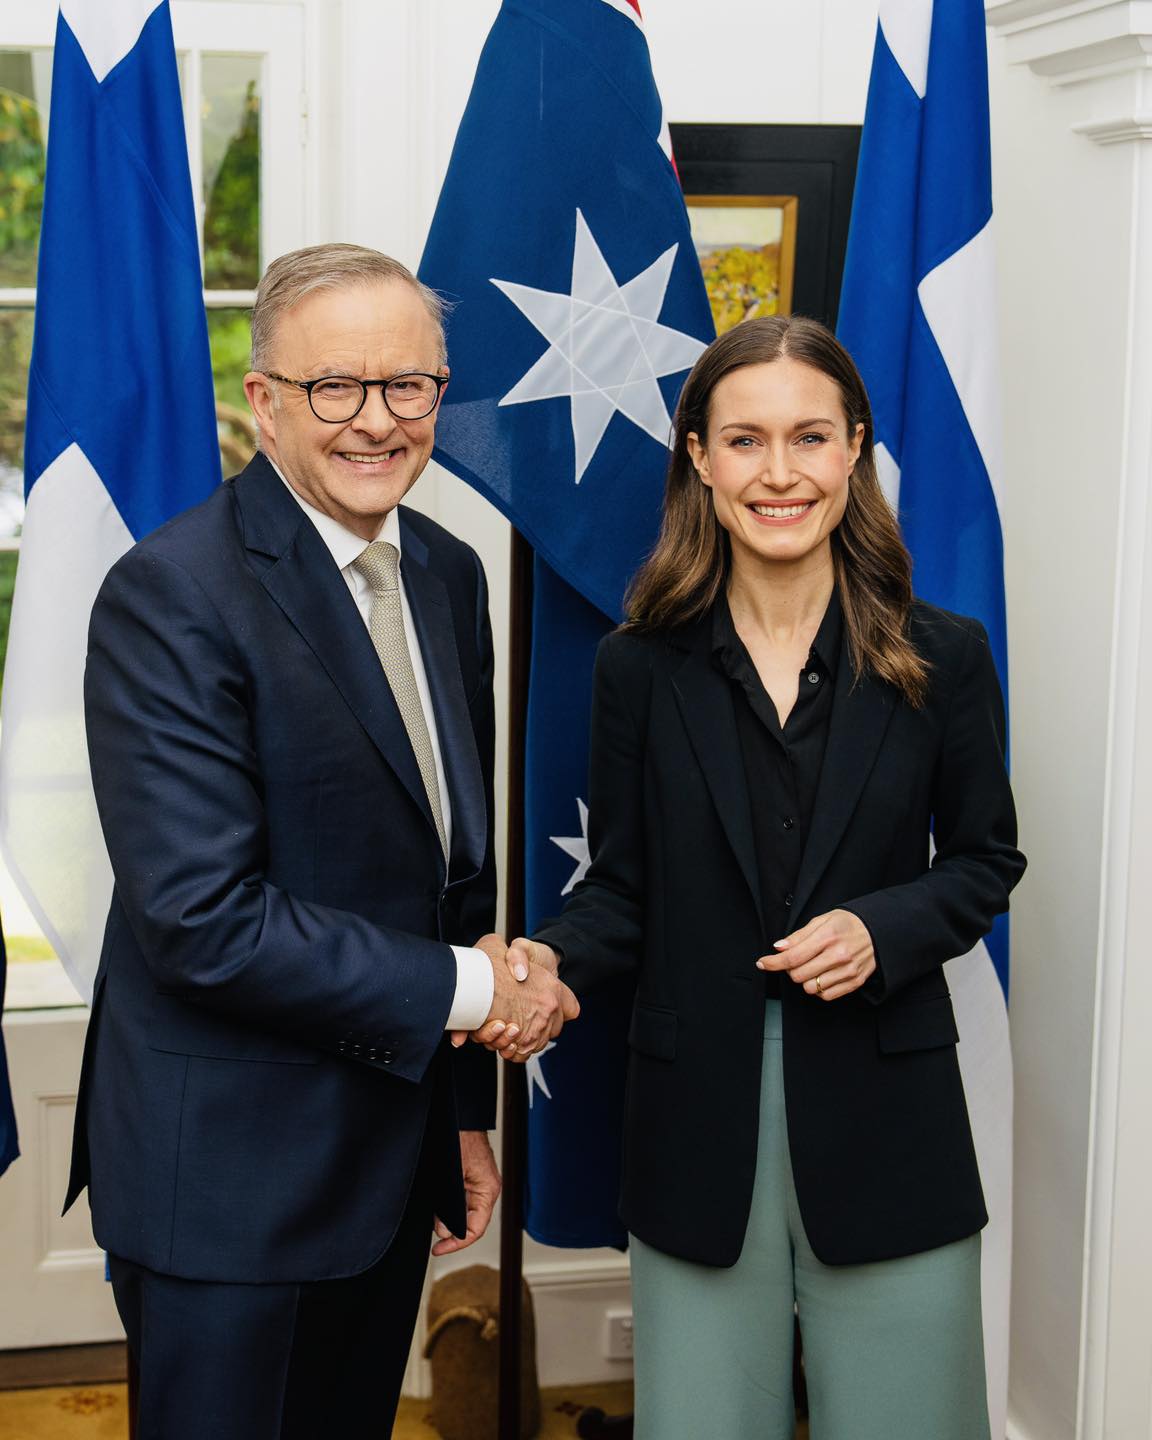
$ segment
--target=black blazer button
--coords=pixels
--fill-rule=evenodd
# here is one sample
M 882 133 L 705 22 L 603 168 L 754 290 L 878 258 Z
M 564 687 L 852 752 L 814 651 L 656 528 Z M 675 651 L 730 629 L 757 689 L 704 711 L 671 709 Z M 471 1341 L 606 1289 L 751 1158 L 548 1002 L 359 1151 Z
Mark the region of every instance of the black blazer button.
M 370 1062 L 376 1062 L 379 1057 L 379 1053 L 375 1047 L 368 1047 L 365 1058 Z
M 793 817 L 785 817 L 783 820 L 783 827 L 787 832 L 793 829 L 795 825 L 795 821 Z
M 348 1053 L 349 1047 L 348 1042 L 344 1040 L 340 1040 L 336 1045 L 336 1049 L 339 1054 L 344 1055 Z
M 792 892 L 788 892 L 783 899 L 786 906 L 791 906 L 793 902 L 794 896 Z
M 349 1052 L 353 1058 L 362 1058 L 363 1048 L 359 1043 L 352 1043 L 349 1048 L 348 1054 Z
M 385 1050 L 380 1053 L 380 1059 L 384 1065 L 390 1065 L 394 1059 L 394 1052 L 390 1050 Z

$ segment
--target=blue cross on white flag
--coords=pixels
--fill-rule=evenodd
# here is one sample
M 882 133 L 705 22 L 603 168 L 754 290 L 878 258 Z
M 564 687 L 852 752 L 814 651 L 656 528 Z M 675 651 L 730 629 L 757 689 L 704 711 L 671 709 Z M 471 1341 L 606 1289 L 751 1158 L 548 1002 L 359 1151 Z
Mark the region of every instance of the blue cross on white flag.
M 986 38 L 983 0 L 883 0 L 861 147 L 839 320 L 839 336 L 855 357 L 871 395 L 881 474 L 914 559 L 914 588 L 921 599 L 982 620 L 1007 694 L 1007 658 L 1000 495 L 1002 487 Z M 1007 928 L 1002 922 L 974 953 L 947 966 L 961 1037 L 960 1060 L 990 1217 L 983 1239 L 983 1299 L 992 1435 L 1006 1433 L 1011 1210 L 1012 1077 L 1006 1004 L 1008 972 Z
M 58 20 L 26 439 L 26 509 L 5 676 L 0 774 L 0 843 L 18 886 L 82 995 L 90 997 L 112 885 L 89 776 L 83 718 L 82 683 L 89 613 L 106 571 L 137 539 L 208 494 L 221 478 L 196 226 L 168 0 L 63 0 Z
M 635 0 L 505 0 L 482 54 L 420 269 L 421 278 L 456 302 L 448 337 L 453 376 L 438 423 L 436 458 L 495 502 L 536 550 L 526 772 L 528 926 L 556 912 L 587 864 L 587 755 L 592 663 L 597 642 L 620 616 L 627 583 L 655 539 L 674 405 L 684 375 L 714 332 Z M 592 996 L 580 1019 L 531 1070 L 526 1226 L 536 1238 L 559 1245 L 622 1244 L 625 1238 L 616 1212 L 628 996 Z

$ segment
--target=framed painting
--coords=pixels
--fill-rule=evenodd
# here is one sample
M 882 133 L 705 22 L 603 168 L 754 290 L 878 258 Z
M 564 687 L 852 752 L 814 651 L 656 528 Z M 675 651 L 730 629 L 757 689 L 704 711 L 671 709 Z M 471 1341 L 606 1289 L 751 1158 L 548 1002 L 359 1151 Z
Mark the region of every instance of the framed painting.
M 693 124 L 672 124 L 672 143 L 718 332 L 755 315 L 802 312 L 835 326 L 849 224 L 860 136 L 860 126 Z
M 694 244 L 700 261 L 718 335 L 743 320 L 758 316 L 792 312 L 799 199 L 795 196 L 687 195 L 686 199 Z

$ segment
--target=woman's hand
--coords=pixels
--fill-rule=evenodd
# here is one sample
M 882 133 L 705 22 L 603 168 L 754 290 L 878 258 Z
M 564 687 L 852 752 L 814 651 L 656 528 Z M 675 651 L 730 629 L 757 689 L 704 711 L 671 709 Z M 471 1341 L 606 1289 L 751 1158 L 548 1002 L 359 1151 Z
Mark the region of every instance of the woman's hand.
M 809 994 L 824 1000 L 835 1000 L 858 990 L 877 969 L 871 936 L 862 921 L 853 913 L 838 909 L 816 917 L 803 927 L 773 945 L 776 953 L 760 958 L 756 963 L 763 971 L 784 973 Z
M 519 937 L 508 945 L 507 962 L 512 973 L 518 981 L 526 980 L 529 972 L 527 966 L 531 964 L 539 965 L 548 970 L 554 976 L 558 974 L 559 963 L 556 953 L 548 944 Z
M 561 983 L 562 1019 L 550 1027 L 543 1043 L 535 1046 L 521 1044 L 521 1034 L 518 1025 L 493 1020 L 472 1035 L 472 1039 L 508 1060 L 522 1063 L 536 1053 L 540 1053 L 558 1034 L 562 1024 L 579 1016 L 579 1005 L 571 991 Z M 555 978 L 558 974 L 558 956 L 547 944 L 520 937 L 508 946 L 505 961 L 512 977 L 519 984 L 528 980 L 533 966 Z

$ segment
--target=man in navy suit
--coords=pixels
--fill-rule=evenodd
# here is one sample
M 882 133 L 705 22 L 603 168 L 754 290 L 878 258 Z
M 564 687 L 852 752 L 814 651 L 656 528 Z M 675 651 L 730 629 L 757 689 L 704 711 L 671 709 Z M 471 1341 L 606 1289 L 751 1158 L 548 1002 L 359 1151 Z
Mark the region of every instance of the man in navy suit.
M 232 482 L 137 545 L 110 572 L 93 611 L 85 686 L 92 774 L 116 883 L 97 980 L 79 1099 L 69 1203 L 88 1185 L 97 1240 L 108 1250 L 116 1300 L 140 1368 L 140 1440 L 269 1440 L 390 1431 L 435 1224 L 437 1255 L 471 1244 L 486 1229 L 500 1184 L 486 1132 L 494 1124 L 494 1058 L 464 1034 L 501 1021 L 525 1054 L 540 1049 L 578 1009 L 566 988 L 538 967 L 517 984 L 494 934 L 492 651 L 484 576 L 475 552 L 428 519 L 398 505 L 428 462 L 446 367 L 439 301 L 403 267 L 371 250 L 329 244 L 285 256 L 268 267 L 253 312 L 253 367 L 244 384 L 259 425 L 261 454 Z

